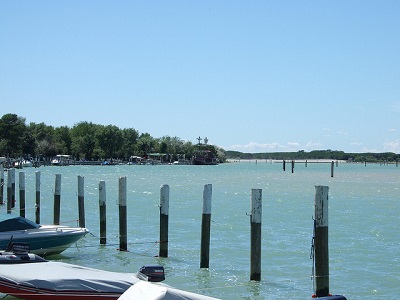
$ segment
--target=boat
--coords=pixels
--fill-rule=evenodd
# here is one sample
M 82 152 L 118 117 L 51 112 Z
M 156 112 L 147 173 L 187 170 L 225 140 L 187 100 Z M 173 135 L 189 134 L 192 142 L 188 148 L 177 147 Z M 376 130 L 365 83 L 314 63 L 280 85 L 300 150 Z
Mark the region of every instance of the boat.
M 112 300 L 116 300 L 133 285 L 137 284 L 141 280 L 138 276 L 138 273 L 125 273 L 108 271 L 91 268 L 55 261 L 46 261 L 46 262 L 19 264 L 9 264 L 1 265 L 0 272 L 0 293 L 7 294 L 19 298 L 29 300 L 96 300 L 101 299 Z M 147 276 L 151 279 L 151 274 L 146 274 L 154 271 L 154 267 L 147 268 L 145 266 L 141 268 L 141 272 L 145 272 L 142 276 Z M 163 266 L 157 266 L 156 270 L 164 272 Z M 140 297 L 136 299 L 144 299 Z
M 70 155 L 65 155 L 59 154 L 51 160 L 51 165 L 56 166 L 66 166 L 70 164 L 72 159 Z
M 142 281 L 137 283 L 132 286 L 119 297 L 118 300 L 138 300 L 136 299 L 145 300 L 219 300 L 216 298 L 210 297 L 198 294 L 177 289 L 170 287 L 166 285 L 156 285 Z
M 31 160 L 27 159 L 21 159 L 23 160 L 18 160 L 14 162 L 14 166 L 15 168 L 19 168 L 32 167 L 34 166 L 34 164 Z
M 196 150 L 192 158 L 192 164 L 197 165 L 217 165 L 218 163 L 217 159 L 214 153 L 215 152 L 213 152 L 209 150 Z
M 61 225 L 41 225 L 23 217 L 22 217 L 9 214 L 0 216 L 0 249 L 6 249 L 11 239 L 14 242 L 24 242 L 29 244 L 31 252 L 38 255 L 45 256 L 61 253 L 71 245 L 79 240 L 89 232 L 86 228 L 65 226 Z
M 192 164 L 195 165 L 216 165 L 218 164 L 218 160 L 216 156 L 216 151 L 214 147 L 215 146 L 208 145 L 208 139 L 206 136 L 204 139 L 204 143 L 200 143 L 203 139 L 200 137 L 197 138 L 198 141 L 197 148 L 194 152 L 193 156 L 192 157 Z

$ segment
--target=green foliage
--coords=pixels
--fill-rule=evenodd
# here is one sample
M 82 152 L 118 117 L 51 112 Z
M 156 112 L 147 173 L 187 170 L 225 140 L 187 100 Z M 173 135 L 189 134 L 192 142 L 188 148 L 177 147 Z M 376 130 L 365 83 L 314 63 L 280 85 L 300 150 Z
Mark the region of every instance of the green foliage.
M 21 156 L 23 152 L 23 150 L 29 139 L 28 140 L 29 135 L 26 135 L 26 131 L 25 118 L 20 117 L 15 114 L 5 114 L 0 120 L 0 149 L 1 153 L 7 154 L 12 157 Z
M 130 128 L 121 129 L 113 125 L 99 125 L 88 122 L 80 122 L 76 124 L 71 128 L 64 126 L 54 128 L 43 123 L 30 123 L 27 127 L 25 124 L 25 119 L 14 114 L 6 114 L 0 120 L 0 156 L 9 156 L 15 158 L 22 156 L 37 156 L 52 157 L 58 154 L 68 154 L 77 159 L 96 160 L 114 158 L 129 160 L 129 156 L 139 156 L 143 157 L 150 153 L 163 153 L 168 154 L 167 160 L 177 160 L 179 156 L 184 155 L 188 160 L 193 154 L 195 147 L 191 142 L 184 141 L 177 137 L 172 137 L 166 136 L 159 138 L 154 138 L 148 133 L 144 133 L 140 134 L 137 130 Z M 214 150 L 221 159 L 225 157 L 223 149 L 217 149 L 211 145 L 206 146 Z
M 384 153 L 346 153 L 342 151 L 322 150 L 316 150 L 308 152 L 302 150 L 297 152 L 284 152 L 262 153 L 244 153 L 236 151 L 226 151 L 227 158 L 232 159 L 267 159 L 280 160 L 313 159 L 322 159 L 343 160 L 351 162 L 393 162 L 400 159 L 400 155 L 393 153 L 388 152 Z

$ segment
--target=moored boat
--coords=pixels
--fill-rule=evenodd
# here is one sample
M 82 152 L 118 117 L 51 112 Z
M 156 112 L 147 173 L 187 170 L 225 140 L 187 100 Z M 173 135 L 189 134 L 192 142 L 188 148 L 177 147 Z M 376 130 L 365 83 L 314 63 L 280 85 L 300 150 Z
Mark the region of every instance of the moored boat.
M 0 216 L 0 249 L 5 250 L 10 240 L 14 242 L 21 242 L 28 243 L 30 248 L 30 252 L 40 255 L 47 255 L 58 254 L 64 251 L 71 245 L 86 235 L 89 231 L 85 228 L 64 226 L 60 225 L 39 225 L 28 219 L 19 216 L 7 215 Z
M 197 150 L 194 154 L 192 158 L 192 163 L 195 165 L 217 165 L 218 163 L 217 159 L 215 155 L 212 151 L 208 150 Z
M 6 294 L 22 299 L 33 300 L 48 300 L 52 299 L 61 300 L 95 300 L 99 299 L 116 300 L 127 290 L 133 285 L 141 281 L 136 273 L 124 273 L 107 271 L 60 262 L 49 261 L 47 262 L 32 264 L 12 264 L 2 265 L 0 271 L 0 292 Z M 144 274 L 144 276 L 152 277 L 151 274 Z M 159 266 L 157 268 L 163 271 L 163 267 Z M 145 267 L 140 270 L 146 272 Z M 155 270 L 151 267 L 150 273 Z
M 177 289 L 164 285 L 156 285 L 142 281 L 137 283 L 132 286 L 117 299 L 120 300 L 134 300 L 138 299 L 145 300 L 166 300 L 164 299 L 173 300 L 219 300 L 216 298 L 210 297 L 198 294 Z

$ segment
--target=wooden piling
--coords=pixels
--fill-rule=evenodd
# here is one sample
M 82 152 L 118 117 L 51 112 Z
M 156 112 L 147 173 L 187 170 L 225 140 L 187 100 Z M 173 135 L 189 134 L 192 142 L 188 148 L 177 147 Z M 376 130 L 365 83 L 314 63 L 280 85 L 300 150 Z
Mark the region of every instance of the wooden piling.
M 86 227 L 85 224 L 85 218 L 84 199 L 84 177 L 82 176 L 78 176 L 78 203 L 79 223 L 79 227 L 83 227 L 82 228 Z
M 294 173 L 294 167 L 295 163 L 293 159 L 291 162 L 291 172 Z
M 122 251 L 127 251 L 127 177 L 120 177 L 119 180 L 119 250 Z
M 201 241 L 201 251 L 200 268 L 209 268 L 209 258 L 210 246 L 211 212 L 212 188 L 212 184 L 205 184 L 203 191 L 203 211 L 202 218 Z
M 286 162 L 287 161 L 283 160 L 283 171 L 287 170 L 286 169 Z
M 53 224 L 56 225 L 60 225 L 60 211 L 61 191 L 61 174 L 56 174 L 55 177 L 55 181 L 54 200 L 54 219 Z
M 99 200 L 100 220 L 100 244 L 105 246 L 106 242 L 106 186 L 105 181 L 100 181 L 99 184 Z
M 9 169 L 7 175 L 7 214 L 11 214 L 12 210 L 12 191 L 11 193 L 12 185 L 12 180 L 11 169 Z
M 166 185 L 166 184 L 161 186 L 160 191 L 160 236 L 159 253 L 159 257 L 168 257 L 168 242 L 169 236 L 168 237 L 169 216 L 169 192 L 170 190 L 169 185 Z
M 11 168 L 13 169 L 9 169 L 8 171 L 11 176 L 11 207 L 13 208 L 15 207 L 16 199 L 16 192 L 15 175 L 15 168 Z M 11 174 L 10 172 L 11 170 Z
M 331 164 L 331 177 L 334 177 L 334 161 L 332 161 Z
M 35 173 L 36 189 L 35 210 L 35 220 L 37 224 L 40 224 L 40 193 L 41 177 L 41 173 L 40 171 L 36 171 Z
M 26 204 L 25 197 L 25 172 L 19 172 L 19 189 L 20 207 L 20 215 L 21 217 L 25 217 Z
M 315 186 L 315 242 L 315 276 L 315 295 L 317 298 L 327 296 L 329 295 L 329 262 L 328 239 L 328 198 L 329 186 Z
M 250 217 L 251 227 L 251 247 L 250 262 L 251 260 L 250 280 L 261 281 L 261 230 L 262 208 L 262 189 L 252 189 L 251 194 L 251 213 Z
M 4 167 L 3 163 L 0 163 L 0 205 L 4 205 Z

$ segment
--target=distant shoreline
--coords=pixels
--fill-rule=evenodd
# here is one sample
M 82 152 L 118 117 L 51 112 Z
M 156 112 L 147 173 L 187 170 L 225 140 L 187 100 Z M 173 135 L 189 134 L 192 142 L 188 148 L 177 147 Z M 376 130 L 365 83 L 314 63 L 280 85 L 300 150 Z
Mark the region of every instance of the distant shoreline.
M 285 160 L 289 164 L 291 161 L 293 161 L 296 163 L 331 163 L 332 161 L 336 163 L 336 162 L 341 163 L 345 163 L 349 162 L 345 160 L 325 159 L 293 159 L 295 160 Z M 276 163 L 282 163 L 284 160 L 278 159 L 234 159 L 228 158 L 230 159 L 225 160 L 230 163 L 247 162 L 257 162 Z

